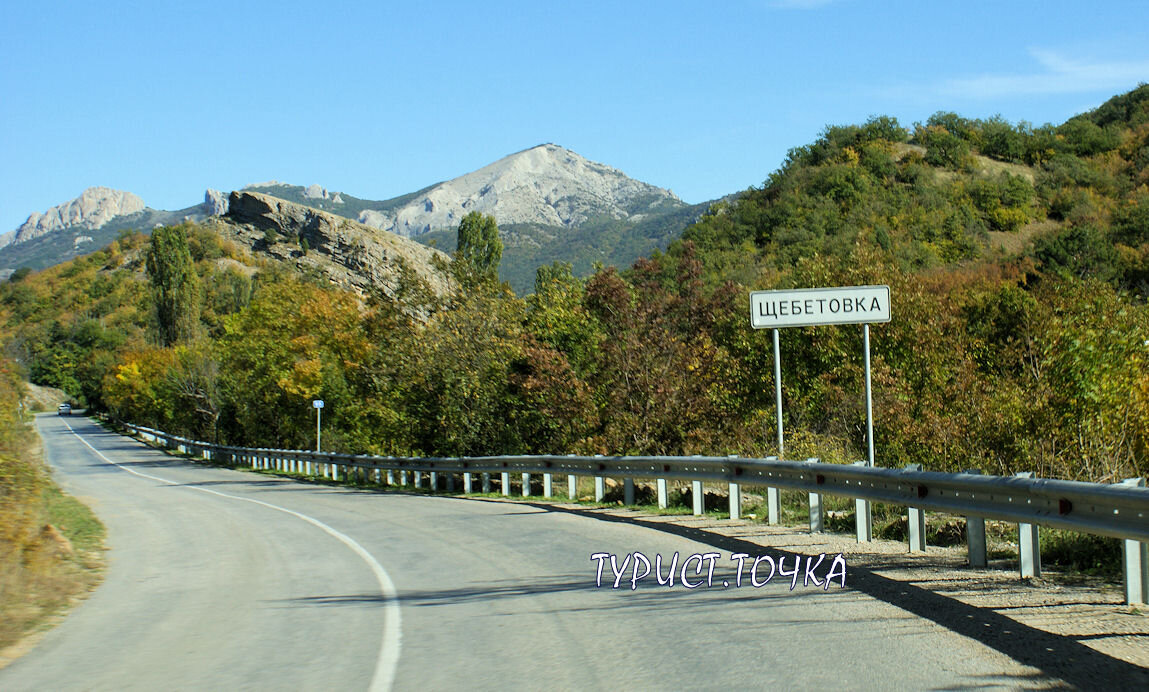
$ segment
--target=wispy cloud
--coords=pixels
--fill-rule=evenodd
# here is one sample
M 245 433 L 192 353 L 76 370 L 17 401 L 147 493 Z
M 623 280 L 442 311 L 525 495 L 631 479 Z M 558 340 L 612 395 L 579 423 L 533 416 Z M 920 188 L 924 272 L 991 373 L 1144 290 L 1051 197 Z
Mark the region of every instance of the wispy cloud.
M 988 74 L 967 78 L 950 79 L 940 84 L 938 91 L 943 95 L 986 99 L 1006 96 L 1080 93 L 1098 91 L 1111 91 L 1130 87 L 1141 82 L 1149 81 L 1149 60 L 1096 61 L 1068 57 L 1055 51 L 1031 49 L 1031 53 L 1040 69 L 1027 74 Z

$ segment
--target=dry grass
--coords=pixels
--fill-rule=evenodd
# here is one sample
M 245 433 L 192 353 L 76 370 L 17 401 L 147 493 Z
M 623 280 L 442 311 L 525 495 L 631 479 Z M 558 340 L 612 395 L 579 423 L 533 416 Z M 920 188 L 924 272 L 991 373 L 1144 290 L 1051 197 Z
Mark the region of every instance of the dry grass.
M 991 252 L 996 252 L 1003 257 L 1015 256 L 1022 253 L 1032 242 L 1035 236 L 1057 228 L 1061 225 L 1055 220 L 1047 219 L 1028 223 L 1015 232 L 990 231 L 986 247 Z
M 37 439 L 26 423 L 14 419 L 3 421 L 0 432 L 0 668 L 13 657 L 12 650 L 23 638 L 44 628 L 58 615 L 90 591 L 101 580 L 104 564 L 104 527 L 86 506 L 64 493 L 52 482 L 42 461 Z

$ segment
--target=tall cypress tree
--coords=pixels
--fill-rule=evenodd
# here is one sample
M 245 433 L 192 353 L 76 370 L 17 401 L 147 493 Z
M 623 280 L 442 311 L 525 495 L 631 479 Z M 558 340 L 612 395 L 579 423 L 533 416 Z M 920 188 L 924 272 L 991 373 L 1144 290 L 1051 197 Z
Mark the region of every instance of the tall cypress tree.
M 196 337 L 199 329 L 199 293 L 198 280 L 188 245 L 186 225 L 156 228 L 152 233 L 149 249 L 146 258 L 146 266 L 152 288 L 159 341 L 164 346 L 190 342 Z

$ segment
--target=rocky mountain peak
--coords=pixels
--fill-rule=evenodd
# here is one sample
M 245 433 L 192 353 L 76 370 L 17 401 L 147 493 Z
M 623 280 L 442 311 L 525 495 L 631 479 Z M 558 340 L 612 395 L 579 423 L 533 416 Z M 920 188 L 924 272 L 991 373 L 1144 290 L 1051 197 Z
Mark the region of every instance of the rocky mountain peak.
M 472 211 L 493 215 L 500 224 L 531 223 L 572 228 L 593 217 L 627 218 L 667 204 L 682 206 L 682 202 L 670 191 L 632 179 L 615 168 L 591 161 L 556 144 L 544 144 L 508 156 L 478 170 L 434 187 L 398 209 L 387 211 L 368 210 L 360 214 L 360 222 L 410 237 L 434 230 L 456 227 L 463 216 Z
M 9 243 L 21 243 L 54 231 L 76 226 L 88 229 L 97 229 L 115 217 L 143 211 L 146 207 L 142 199 L 132 193 L 104 187 L 89 187 L 78 197 L 68 202 L 53 207 L 42 213 L 33 213 L 13 234 L 6 236 Z

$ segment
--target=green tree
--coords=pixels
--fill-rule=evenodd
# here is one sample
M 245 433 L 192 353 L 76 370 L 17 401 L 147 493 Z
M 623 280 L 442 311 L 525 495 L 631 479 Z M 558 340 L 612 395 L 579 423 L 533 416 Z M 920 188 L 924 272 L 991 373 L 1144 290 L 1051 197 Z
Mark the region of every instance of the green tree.
M 487 281 L 497 281 L 503 246 L 495 218 L 476 211 L 468 214 L 462 219 L 458 228 L 454 268 L 459 281 L 468 286 Z
M 218 340 L 218 384 L 213 384 L 212 371 L 191 363 L 187 369 L 194 387 L 202 387 L 205 382 L 219 389 L 219 429 L 222 440 L 265 446 L 309 447 L 314 444 L 314 413 L 310 402 L 317 398 L 326 400 L 324 442 L 333 449 L 362 450 L 370 447 L 369 435 L 356 427 L 360 409 L 374 404 L 361 396 L 364 364 L 371 355 L 372 346 L 365 336 L 365 326 L 355 295 L 290 278 L 281 278 L 259 285 L 248 307 L 224 319 L 224 332 Z M 195 399 L 194 390 L 185 395 Z
M 585 288 L 584 281 L 574 276 L 570 264 L 555 261 L 552 265 L 539 266 L 536 271 L 535 292 L 526 299 L 527 306 L 526 329 L 538 341 L 562 353 L 577 373 L 584 375 L 592 369 L 595 362 L 601 336 L 597 322 L 584 308 Z
M 193 341 L 199 330 L 199 286 L 188 244 L 187 227 L 183 225 L 171 227 L 160 227 L 153 231 L 146 259 L 146 266 L 152 289 L 160 344 L 166 346 Z
M 525 451 L 517 429 L 512 425 L 514 404 L 510 384 L 513 364 L 522 356 L 523 303 L 502 287 L 480 283 L 449 309 L 435 314 L 418 334 L 396 380 L 402 383 L 404 404 L 409 422 L 413 449 L 422 454 L 449 456 L 510 454 Z

